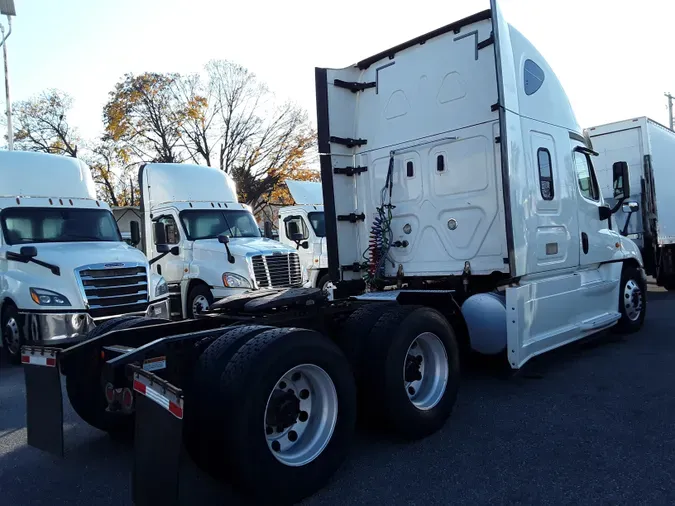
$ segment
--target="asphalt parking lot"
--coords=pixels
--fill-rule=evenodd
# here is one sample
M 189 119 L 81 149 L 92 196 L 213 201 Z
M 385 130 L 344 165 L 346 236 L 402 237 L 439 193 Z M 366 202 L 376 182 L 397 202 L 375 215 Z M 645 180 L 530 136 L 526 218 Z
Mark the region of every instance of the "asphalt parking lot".
M 368 434 L 359 434 L 350 458 L 328 487 L 307 501 L 306 505 L 391 504 L 539 504 L 675 504 L 675 318 L 675 296 L 651 285 L 647 320 L 642 332 L 620 339 L 607 335 L 588 342 L 574 344 L 531 362 L 517 378 L 501 379 L 478 370 L 466 373 L 455 411 L 443 430 L 422 442 L 403 444 Z M 20 368 L 12 368 L 0 366 L 0 503 L 7 506 L 29 505 L 131 505 L 129 490 L 132 448 L 86 425 L 65 405 L 67 459 L 58 459 L 26 446 L 23 374 Z M 185 462 L 181 476 L 182 503 L 206 505 L 241 504 L 226 485 L 220 485 L 201 473 L 189 462 Z

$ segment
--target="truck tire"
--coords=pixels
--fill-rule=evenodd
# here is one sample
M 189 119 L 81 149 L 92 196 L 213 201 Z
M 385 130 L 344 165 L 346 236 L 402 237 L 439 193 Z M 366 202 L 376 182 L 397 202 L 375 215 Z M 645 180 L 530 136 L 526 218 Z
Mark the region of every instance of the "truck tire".
M 4 308 L 2 312 L 1 332 L 2 334 L 2 344 L 9 363 L 13 365 L 17 365 L 21 363 L 21 346 L 25 344 L 24 327 L 24 320 L 14 305 L 8 303 Z
M 365 344 L 372 329 L 376 324 L 383 313 L 396 306 L 396 303 L 382 302 L 384 303 L 373 303 L 362 306 L 349 316 L 342 328 L 336 341 L 346 356 L 352 368 L 357 384 L 359 387 L 363 376 L 363 371 L 367 367 L 365 353 Z
M 225 414 L 219 401 L 219 390 L 220 378 L 231 358 L 246 342 L 255 336 L 274 327 L 258 325 L 249 325 L 219 330 L 220 336 L 207 347 L 199 357 L 195 366 L 192 382 L 190 386 L 190 396 L 186 396 L 185 423 L 185 440 L 186 448 L 197 465 L 211 474 L 218 475 L 220 470 L 218 465 L 219 461 L 214 456 L 213 448 L 220 447 L 224 444 L 222 432 L 223 418 Z
M 186 313 L 187 319 L 194 319 L 201 312 L 209 308 L 212 303 L 213 305 L 214 299 L 209 287 L 203 284 L 198 284 L 191 289 L 188 294 L 186 306 Z
M 134 416 L 106 411 L 108 404 L 106 399 L 101 376 L 104 363 L 101 358 L 99 349 L 94 349 L 85 357 L 83 356 L 80 364 L 66 372 L 66 391 L 71 405 L 80 418 L 90 425 L 98 429 L 114 435 L 121 434 L 127 435 L 133 433 Z M 92 330 L 89 335 L 89 339 L 97 337 L 111 331 L 140 327 L 157 323 L 166 323 L 167 320 L 135 316 L 123 316 L 105 322 Z
M 326 293 L 326 287 L 331 281 L 330 275 L 329 274 L 325 274 L 319 278 L 315 287 L 321 289 L 323 293 Z
M 395 306 L 381 315 L 367 339 L 366 361 L 368 366 L 362 386 L 365 402 L 367 421 L 384 427 L 403 439 L 414 440 L 423 438 L 439 430 L 450 415 L 456 400 L 460 379 L 459 349 L 455 334 L 447 319 L 438 311 L 429 307 Z
M 233 485 L 267 504 L 293 504 L 321 489 L 343 463 L 353 436 L 356 416 L 355 383 L 345 356 L 333 342 L 315 331 L 295 328 L 277 328 L 259 334 L 242 346 L 232 358 L 221 378 L 220 387 L 221 400 L 228 414 L 224 427 L 225 445 L 221 451 Z
M 619 294 L 619 310 L 621 317 L 618 322 L 613 328 L 614 332 L 620 334 L 629 334 L 639 331 L 644 322 L 647 306 L 647 281 L 644 271 L 631 265 L 624 264 L 622 272 Z

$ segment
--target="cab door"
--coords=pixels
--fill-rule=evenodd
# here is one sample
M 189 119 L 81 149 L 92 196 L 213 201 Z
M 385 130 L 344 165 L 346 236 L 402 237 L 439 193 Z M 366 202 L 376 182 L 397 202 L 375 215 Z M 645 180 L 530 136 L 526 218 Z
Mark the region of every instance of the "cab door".
M 300 246 L 297 250 L 299 257 L 301 266 L 308 269 L 312 267 L 313 249 L 309 246 L 313 239 L 307 219 L 306 212 L 291 215 L 284 218 L 282 223 L 283 227 L 283 233 L 288 240 L 291 247 L 298 247 L 293 238 L 294 234 L 300 234 L 302 238 L 300 241 Z M 306 244 L 307 248 L 304 247 Z
M 580 253 L 579 266 L 586 266 L 598 264 L 613 259 L 620 244 L 620 237 L 617 231 L 610 230 L 609 211 L 602 198 L 592 162 L 592 151 L 588 150 L 581 142 L 573 142 L 573 149 L 572 154 L 579 197 L 578 202 Z
M 166 235 L 167 244 L 171 247 L 178 246 L 180 254 L 176 255 L 169 253 L 154 263 L 153 270 L 158 274 L 162 275 L 168 283 L 176 283 L 182 280 L 184 272 L 184 247 L 176 216 L 172 213 L 162 214 L 156 220 L 164 226 Z M 161 254 L 157 252 L 155 239 L 153 236 L 152 247 L 152 254 L 149 258 L 155 258 Z

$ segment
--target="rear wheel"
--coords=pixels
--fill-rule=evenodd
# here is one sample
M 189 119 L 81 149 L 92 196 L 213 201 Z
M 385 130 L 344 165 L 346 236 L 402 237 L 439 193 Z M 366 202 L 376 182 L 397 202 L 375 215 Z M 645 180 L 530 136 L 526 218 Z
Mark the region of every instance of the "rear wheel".
M 221 447 L 224 443 L 222 431 L 223 419 L 226 415 L 219 401 L 220 378 L 231 358 L 249 339 L 273 327 L 268 326 L 252 325 L 250 326 L 239 326 L 229 329 L 219 329 L 220 336 L 207 347 L 197 361 L 191 386 L 191 395 L 187 398 L 191 404 L 185 411 L 185 441 L 188 451 L 195 462 L 205 470 L 213 474 L 223 474 L 213 448 Z
M 228 413 L 224 426 L 226 445 L 223 449 L 234 484 L 267 503 L 284 504 L 300 501 L 323 487 L 345 459 L 354 430 L 356 410 L 354 380 L 345 356 L 330 340 L 314 331 L 292 328 L 265 331 L 249 341 L 232 358 L 221 379 L 221 399 Z
M 20 364 L 21 360 L 21 347 L 25 342 L 24 329 L 23 322 L 24 324 L 23 316 L 19 314 L 17 308 L 11 304 L 7 304 L 3 310 L 2 315 L 2 334 L 3 346 L 9 362 L 14 365 Z
M 102 383 L 102 370 L 104 362 L 101 357 L 99 349 L 94 349 L 74 367 L 66 372 L 66 389 L 71 405 L 80 418 L 90 425 L 100 430 L 113 434 L 131 434 L 133 430 L 134 419 L 133 414 L 114 413 L 107 411 L 108 403 L 105 396 L 105 390 Z M 112 331 L 140 327 L 160 323 L 166 323 L 167 320 L 133 316 L 124 316 L 107 321 L 96 327 L 89 334 L 87 338 L 91 339 Z
M 387 428 L 398 436 L 411 440 L 423 438 L 440 429 L 450 415 L 455 403 L 460 381 L 459 350 L 454 332 L 446 319 L 440 312 L 428 307 L 395 306 L 381 315 L 368 337 L 367 348 L 367 361 L 369 365 L 362 384 L 364 402 L 360 403 L 367 411 L 368 421 Z

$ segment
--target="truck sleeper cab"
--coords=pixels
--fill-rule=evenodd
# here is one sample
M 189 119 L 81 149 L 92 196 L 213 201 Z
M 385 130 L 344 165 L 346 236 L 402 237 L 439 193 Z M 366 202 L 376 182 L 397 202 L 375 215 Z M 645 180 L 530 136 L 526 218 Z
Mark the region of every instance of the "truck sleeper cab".
M 325 222 L 322 202 L 323 200 L 321 182 L 296 181 L 286 180 L 286 184 L 296 205 L 280 208 L 278 221 L 279 241 L 286 245 L 297 249 L 303 272 L 306 272 L 307 281 L 304 286 L 319 288 L 325 292 L 332 285 L 328 271 L 328 261 L 325 234 Z
M 231 484 L 266 503 L 296 503 L 326 485 L 346 457 L 357 419 L 407 441 L 421 439 L 440 429 L 453 410 L 460 383 L 460 356 L 470 350 L 499 357 L 513 369 L 520 368 L 535 355 L 609 328 L 625 334 L 640 329 L 646 310 L 646 281 L 636 245 L 608 227 L 611 210 L 599 195 L 592 159 L 595 153 L 577 124 L 562 88 L 543 58 L 528 41 L 506 22 L 495 0 L 489 9 L 424 35 L 341 70 L 316 68 L 317 115 L 329 270 L 336 285 L 332 300 L 316 288 L 251 291 L 221 299 L 197 319 L 164 324 L 118 321 L 84 347 L 59 351 L 25 346 L 29 444 L 54 453 L 63 454 L 60 372 L 66 375 L 66 386 L 100 399 L 104 391 L 134 390 L 127 410 L 107 401 L 97 404 L 101 418 L 88 417 L 88 423 L 108 431 L 114 414 L 136 429 L 132 494 L 136 504 L 176 503 L 181 441 L 192 458 L 217 476 L 225 468 Z M 72 367 L 78 355 L 103 353 L 101 362 L 85 374 Z M 624 198 L 630 194 L 628 165 L 617 159 L 617 192 Z M 32 359 L 48 353 L 51 367 Z
M 165 164 L 153 163 L 142 166 L 139 173 L 139 185 L 141 192 L 142 248 L 151 261 L 153 271 L 167 280 L 171 301 L 171 314 L 173 318 L 192 318 L 209 307 L 214 301 L 251 289 L 300 287 L 303 281 L 297 250 L 262 236 L 249 206 L 238 202 L 235 183 L 228 174 L 215 168 L 186 164 Z
M 20 358 L 20 345 L 27 343 L 41 343 L 53 346 L 66 346 L 82 340 L 100 322 L 124 314 L 148 315 L 168 318 L 167 286 L 161 277 L 150 275 L 147 261 L 140 252 L 123 243 L 108 205 L 97 199 L 89 168 L 77 159 L 37 153 L 19 152 L 0 152 L 0 282 L 0 311 L 2 344 L 11 361 L 17 363 Z

